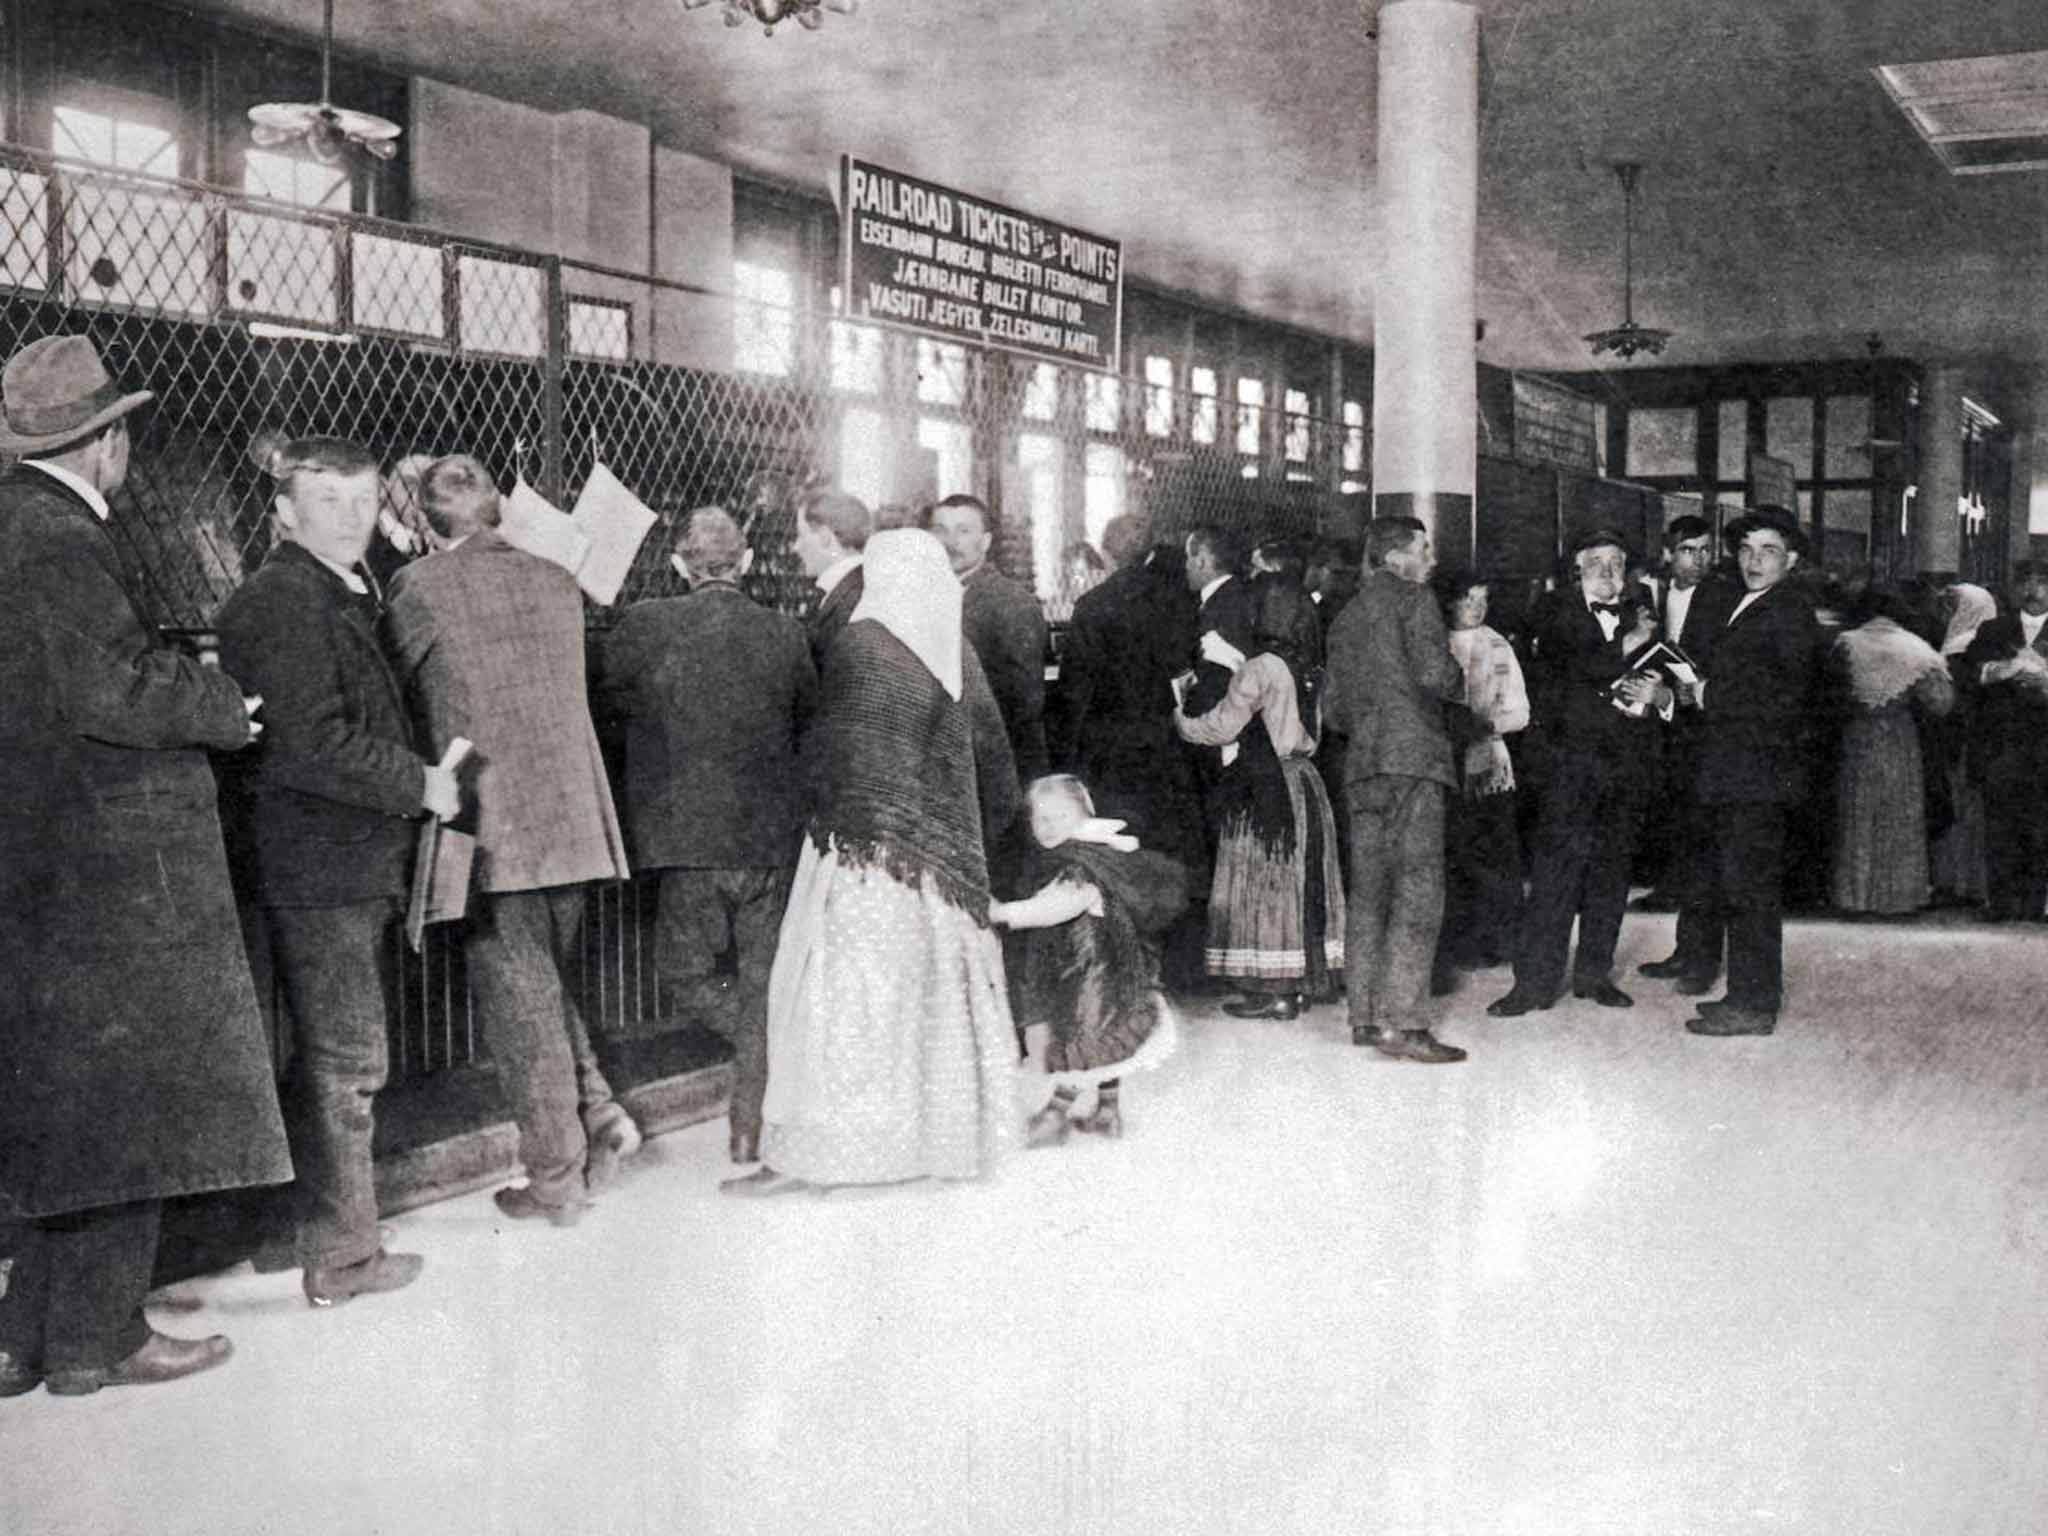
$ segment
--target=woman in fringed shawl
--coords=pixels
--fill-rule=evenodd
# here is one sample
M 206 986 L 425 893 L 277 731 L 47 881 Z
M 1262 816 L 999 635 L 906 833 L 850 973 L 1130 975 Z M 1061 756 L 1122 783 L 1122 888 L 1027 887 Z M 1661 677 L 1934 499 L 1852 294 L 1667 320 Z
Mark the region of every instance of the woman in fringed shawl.
M 1969 583 L 1955 583 L 1946 594 L 1950 611 L 1940 651 L 1957 686 L 1957 707 L 1934 731 L 1940 761 L 1927 767 L 1944 775 L 1951 811 L 1948 827 L 1933 836 L 1930 860 L 1935 902 L 1982 906 L 1988 898 L 1985 847 L 1985 816 L 1982 788 L 1974 779 L 1967 758 L 1971 691 L 1964 685 L 1964 655 L 1983 624 L 1998 616 L 1998 603 L 1986 589 Z
M 1016 1139 L 1021 1118 L 1016 1097 L 1016 1045 L 998 940 L 990 928 L 984 825 L 1005 828 L 1017 810 L 1018 790 L 1005 734 L 975 654 L 961 638 L 961 589 L 937 540 L 919 529 L 876 532 L 865 548 L 862 599 L 826 657 L 818 717 L 807 750 L 818 797 L 782 925 L 769 987 L 768 1062 L 761 1169 L 723 1187 L 751 1196 L 799 1188 L 978 1176 Z
M 1517 823 L 1516 779 L 1505 737 L 1527 728 L 1532 714 L 1526 684 L 1515 652 L 1505 637 L 1485 623 L 1490 589 L 1476 573 L 1467 570 L 1440 577 L 1435 587 L 1445 615 L 1451 649 L 1466 678 L 1460 792 L 1448 802 L 1446 822 L 1446 902 L 1434 970 L 1433 989 L 1444 994 L 1455 988 L 1455 970 L 1501 964 L 1513 953 L 1522 897 L 1523 866 Z
M 1028 1123 L 1029 1144 L 1043 1147 L 1064 1140 L 1070 1128 L 1111 1137 L 1121 1136 L 1120 1083 L 1122 1075 L 1154 1066 L 1171 1054 L 1178 1036 L 1174 1016 L 1160 988 L 1158 938 L 1187 905 L 1186 872 L 1175 860 L 1142 848 L 1120 820 L 1098 819 L 1086 785 L 1069 774 L 1036 779 L 1026 794 L 1034 848 L 1023 874 L 1029 897 L 990 905 L 992 922 L 1019 932 L 1018 1016 L 1033 1052 L 1040 1034 L 1053 1097 Z M 1096 1091 L 1095 1107 L 1078 1119 L 1071 1113 L 1088 1087 Z
M 1205 963 L 1208 974 L 1231 978 L 1248 996 L 1225 1009 L 1236 1017 L 1287 1019 L 1332 994 L 1332 976 L 1343 968 L 1344 905 L 1333 816 L 1324 787 L 1312 761 L 1319 733 L 1323 654 L 1321 626 L 1312 601 L 1300 587 L 1283 579 L 1263 579 L 1252 655 L 1237 672 L 1223 701 L 1198 719 L 1175 713 L 1180 736 L 1198 745 L 1239 747 L 1218 788 L 1223 813 L 1210 899 Z
M 1862 621 L 1842 633 L 1832 648 L 1844 713 L 1837 780 L 1835 849 L 1830 893 L 1835 908 L 1855 913 L 1908 914 L 1926 906 L 1930 892 L 1921 753 L 1916 711 L 1943 716 L 1953 707 L 1955 691 L 1943 657 L 1906 627 L 1911 614 L 1897 590 L 1879 586 L 1864 595 L 1853 614 Z

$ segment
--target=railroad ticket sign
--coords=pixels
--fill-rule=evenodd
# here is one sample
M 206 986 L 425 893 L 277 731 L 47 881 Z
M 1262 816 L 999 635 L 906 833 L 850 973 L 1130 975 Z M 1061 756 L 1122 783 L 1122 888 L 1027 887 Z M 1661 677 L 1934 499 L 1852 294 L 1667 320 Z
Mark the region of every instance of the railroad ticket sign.
M 842 300 L 848 318 L 902 326 L 935 336 L 1004 348 L 1064 364 L 1116 372 L 1120 347 L 1123 258 L 1120 243 L 903 174 L 847 157 L 841 158 Z

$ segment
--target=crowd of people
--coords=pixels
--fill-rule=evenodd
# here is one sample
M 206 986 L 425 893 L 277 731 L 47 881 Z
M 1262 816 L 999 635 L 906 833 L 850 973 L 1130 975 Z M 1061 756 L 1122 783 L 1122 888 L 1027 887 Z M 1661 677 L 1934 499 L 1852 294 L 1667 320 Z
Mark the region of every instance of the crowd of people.
M 0 1396 L 169 1381 L 221 1363 L 228 1341 L 163 1336 L 142 1315 L 165 1197 L 269 1185 L 271 1238 L 316 1308 L 413 1284 L 425 1260 L 384 1246 L 370 1167 L 390 965 L 423 828 L 442 822 L 475 839 L 462 942 L 475 1011 L 517 1125 L 524 1180 L 493 1197 L 507 1220 L 578 1223 L 642 1135 L 607 1083 L 571 984 L 588 887 L 635 874 L 658 883 L 657 964 L 673 1007 L 733 1041 L 726 1191 L 737 1197 L 982 1174 L 1011 1147 L 1122 1134 L 1125 1079 L 1169 1057 L 1181 1032 L 1169 995 L 1220 986 L 1238 1018 L 1284 1020 L 1342 997 L 1353 1043 L 1411 1063 L 1464 1060 L 1433 1028 L 1462 971 L 1512 962 L 1514 984 L 1486 1012 L 1515 1018 L 1573 996 L 1628 1008 L 1613 968 L 1631 885 L 1649 863 L 1679 916 L 1674 954 L 1640 969 L 1699 999 L 1695 1035 L 1769 1035 L 1783 1006 L 1782 915 L 1816 802 L 1829 806 L 1830 892 L 1843 908 L 1895 913 L 1979 881 L 1997 918 L 2048 912 L 2048 837 L 2032 776 L 2048 735 L 2048 569 L 2019 567 L 2017 613 L 1958 583 L 1929 601 L 1865 583 L 1829 627 L 1797 524 L 1764 512 L 1731 521 L 1724 569 L 1704 521 L 1676 520 L 1659 571 L 1639 581 L 1612 529 L 1576 538 L 1561 582 L 1502 632 L 1476 574 L 1437 573 L 1429 530 L 1399 515 L 1366 526 L 1361 576 L 1336 546 L 1278 539 L 1247 551 L 1213 525 L 1161 540 L 1130 516 L 1104 530 L 1101 577 L 1075 604 L 1052 689 L 1038 601 L 995 567 L 996 515 L 971 495 L 891 518 L 831 489 L 803 498 L 793 544 L 815 591 L 802 620 L 752 600 L 746 533 L 718 506 L 689 513 L 675 548 L 687 593 L 632 605 L 593 641 L 574 578 L 505 538 L 491 475 L 462 453 L 412 466 L 423 548 L 378 557 L 380 466 L 362 445 L 320 436 L 266 446 L 275 547 L 219 611 L 217 665 L 172 646 L 145 623 L 103 526 L 129 466 L 128 416 L 150 396 L 121 390 L 81 336 L 28 345 L 0 373 L 0 517 L 9 800 L 0 816 L 7 1098 L 0 1130 Z M 273 974 L 291 1023 L 288 1073 L 278 1089 L 252 975 Z

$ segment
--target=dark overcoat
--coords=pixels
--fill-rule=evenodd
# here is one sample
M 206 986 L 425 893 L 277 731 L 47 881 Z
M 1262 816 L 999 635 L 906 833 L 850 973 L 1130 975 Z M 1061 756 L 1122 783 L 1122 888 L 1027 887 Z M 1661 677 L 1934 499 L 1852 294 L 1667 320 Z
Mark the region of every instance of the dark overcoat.
M 17 465 L 0 476 L 0 706 L 1 864 L 6 870 L 0 940 L 0 1216 L 44 1216 L 137 1200 L 287 1181 L 292 1175 L 268 1051 L 229 883 L 212 772 L 204 749 L 235 750 L 248 740 L 247 717 L 236 681 L 159 642 L 130 597 L 111 541 L 84 500 L 41 470 Z
M 415 751 L 399 687 L 378 643 L 375 600 L 353 594 L 339 576 L 298 545 L 286 541 L 224 605 L 217 621 L 223 666 L 248 689 L 264 696 L 265 734 L 255 749 L 238 757 L 224 772 L 245 892 L 263 907 L 324 907 L 406 896 L 422 803 L 425 765 Z
M 1781 580 L 1688 651 L 1703 669 L 1706 682 L 1695 735 L 1694 793 L 1701 804 L 1797 804 L 1807 793 L 1810 780 L 1810 733 L 1824 640 L 1805 583 Z M 1739 592 L 1725 605 L 1718 599 L 1713 612 L 1717 617 L 1742 603 Z
M 963 631 L 978 655 L 1005 725 L 1019 781 L 1027 783 L 1049 770 L 1044 720 L 1047 631 L 1040 605 L 1032 594 L 985 562 L 962 582 Z
M 633 867 L 776 868 L 795 864 L 806 810 L 800 752 L 802 733 L 816 706 L 818 683 L 805 631 L 794 619 L 750 601 L 733 583 L 716 580 L 683 596 L 632 605 L 600 647 L 594 703 L 600 717 L 624 722 L 624 812 Z

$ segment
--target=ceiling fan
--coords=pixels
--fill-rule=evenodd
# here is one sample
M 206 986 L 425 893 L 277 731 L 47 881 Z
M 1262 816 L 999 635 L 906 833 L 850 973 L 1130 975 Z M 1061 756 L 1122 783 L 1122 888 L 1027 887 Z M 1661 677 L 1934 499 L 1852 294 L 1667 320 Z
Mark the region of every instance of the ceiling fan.
M 263 149 L 299 143 L 318 161 L 331 164 L 339 160 L 351 146 L 360 149 L 380 160 L 391 160 L 396 154 L 401 127 L 378 115 L 333 106 L 330 99 L 331 48 L 334 0 L 324 0 L 320 100 L 316 102 L 269 102 L 249 108 L 253 144 Z

